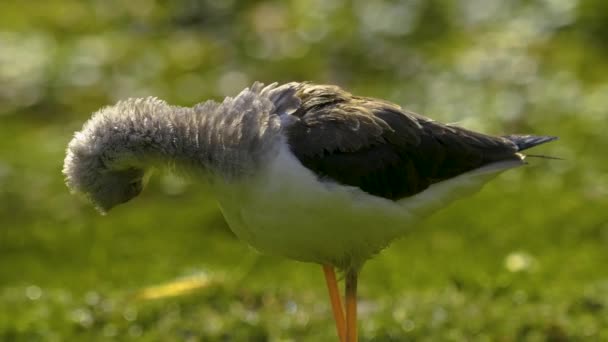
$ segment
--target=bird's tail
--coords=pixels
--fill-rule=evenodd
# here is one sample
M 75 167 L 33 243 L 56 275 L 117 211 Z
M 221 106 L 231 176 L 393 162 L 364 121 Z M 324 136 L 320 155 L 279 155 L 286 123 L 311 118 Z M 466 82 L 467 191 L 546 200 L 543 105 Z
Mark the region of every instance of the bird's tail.
M 518 151 L 522 151 L 538 145 L 559 139 L 555 136 L 544 136 L 522 135 L 508 135 L 503 137 L 509 140 L 514 143 L 518 147 Z

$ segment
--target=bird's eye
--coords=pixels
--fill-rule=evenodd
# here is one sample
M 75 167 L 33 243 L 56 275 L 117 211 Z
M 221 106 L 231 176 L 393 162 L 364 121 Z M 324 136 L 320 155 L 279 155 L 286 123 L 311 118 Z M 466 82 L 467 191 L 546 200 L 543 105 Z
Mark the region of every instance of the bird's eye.
M 132 194 L 136 194 L 140 192 L 142 187 L 141 182 L 140 180 L 134 180 L 128 184 L 129 190 Z

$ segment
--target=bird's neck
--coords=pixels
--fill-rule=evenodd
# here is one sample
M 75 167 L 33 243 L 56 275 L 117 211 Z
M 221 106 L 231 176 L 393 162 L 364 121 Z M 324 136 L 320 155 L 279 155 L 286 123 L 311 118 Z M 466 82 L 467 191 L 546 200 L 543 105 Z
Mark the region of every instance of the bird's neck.
M 163 101 L 153 98 L 127 100 L 101 110 L 87 123 L 80 134 L 95 141 L 83 145 L 92 146 L 94 156 L 103 164 L 106 169 L 117 170 L 131 168 L 144 169 L 167 166 L 179 172 L 191 173 L 200 172 L 218 174 L 224 177 L 237 176 L 254 168 L 255 159 L 260 157 L 259 150 L 264 149 L 271 137 L 276 137 L 277 130 L 269 130 L 269 117 L 261 109 L 245 112 L 236 105 L 238 98 L 227 99 L 221 104 L 209 101 L 191 108 L 171 106 Z
M 95 115 L 87 125 L 93 132 L 87 135 L 96 140 L 94 145 L 97 149 L 97 154 L 104 167 L 110 170 L 117 170 L 130 168 L 145 169 L 152 167 L 168 167 L 181 171 L 185 169 L 189 171 L 196 170 L 206 171 L 212 169 L 217 163 L 219 151 L 213 131 L 208 129 L 210 118 L 205 118 L 189 108 L 171 106 L 160 100 L 151 98 L 123 101 L 112 107 L 106 108 Z

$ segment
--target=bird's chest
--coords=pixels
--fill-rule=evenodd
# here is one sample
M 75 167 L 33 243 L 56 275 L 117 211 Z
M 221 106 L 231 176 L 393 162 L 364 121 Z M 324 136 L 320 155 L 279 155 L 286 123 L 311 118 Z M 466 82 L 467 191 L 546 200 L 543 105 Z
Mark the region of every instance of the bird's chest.
M 403 228 L 403 223 L 407 216 L 392 202 L 366 195 L 358 190 L 334 184 L 321 182 L 292 156 L 288 150 L 283 150 L 254 177 L 236 183 L 219 185 L 216 189 L 217 198 L 223 213 L 231 229 L 241 238 L 260 251 L 300 260 L 340 265 L 356 263 L 385 247 Z

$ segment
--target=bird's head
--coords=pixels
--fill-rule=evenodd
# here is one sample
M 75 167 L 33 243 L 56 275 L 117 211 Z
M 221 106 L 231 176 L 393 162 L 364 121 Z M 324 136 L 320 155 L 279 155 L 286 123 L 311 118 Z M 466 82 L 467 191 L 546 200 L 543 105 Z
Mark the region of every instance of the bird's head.
M 132 199 L 140 194 L 143 188 L 143 171 L 138 169 L 131 168 L 129 169 L 114 171 L 109 171 L 101 174 L 95 184 L 84 192 L 100 212 L 105 213 L 117 205 L 125 203 Z
M 140 194 L 143 188 L 144 182 L 144 170 L 136 168 L 128 168 L 115 170 L 104 167 L 102 162 L 91 160 L 85 156 L 75 154 L 68 150 L 68 155 L 65 160 L 63 173 L 66 177 L 66 183 L 72 192 L 82 194 L 87 197 L 100 212 L 104 214 L 117 205 L 127 202 Z
M 118 205 L 126 202 L 139 195 L 143 188 L 145 170 L 129 162 L 128 154 L 121 150 L 121 144 L 116 142 L 116 135 L 107 127 L 110 121 L 104 120 L 99 116 L 94 116 L 84 127 L 82 131 L 76 134 L 68 146 L 63 169 L 67 185 L 73 193 L 84 195 L 103 214 Z M 116 161 L 123 160 L 122 164 Z

